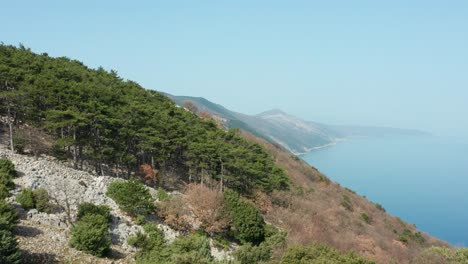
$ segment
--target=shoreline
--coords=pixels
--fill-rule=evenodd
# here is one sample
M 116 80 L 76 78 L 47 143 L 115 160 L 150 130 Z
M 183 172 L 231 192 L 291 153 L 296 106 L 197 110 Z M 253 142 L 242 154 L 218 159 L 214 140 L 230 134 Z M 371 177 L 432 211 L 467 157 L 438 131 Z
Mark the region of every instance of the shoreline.
M 297 152 L 291 151 L 294 155 L 298 156 L 302 156 L 306 155 L 315 150 L 317 150 L 328 147 L 336 145 L 338 143 L 343 142 L 348 140 L 348 138 L 339 138 L 335 139 L 331 142 L 326 144 L 314 147 L 309 148 L 305 148 L 305 152 Z

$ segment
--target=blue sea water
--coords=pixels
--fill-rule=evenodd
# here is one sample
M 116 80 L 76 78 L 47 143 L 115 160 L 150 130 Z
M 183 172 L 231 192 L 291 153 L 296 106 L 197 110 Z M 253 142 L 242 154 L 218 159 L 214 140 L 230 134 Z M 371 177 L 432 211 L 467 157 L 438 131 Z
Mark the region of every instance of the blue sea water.
M 321 171 L 334 181 L 355 191 L 360 195 L 364 195 L 373 202 L 380 203 L 389 213 L 399 217 L 408 222 L 414 224 L 423 231 L 457 246 L 468 246 L 468 145 L 467 141 L 428 136 L 421 137 L 407 136 L 393 136 L 376 138 L 353 138 L 335 145 L 316 150 L 302 157 L 307 162 Z

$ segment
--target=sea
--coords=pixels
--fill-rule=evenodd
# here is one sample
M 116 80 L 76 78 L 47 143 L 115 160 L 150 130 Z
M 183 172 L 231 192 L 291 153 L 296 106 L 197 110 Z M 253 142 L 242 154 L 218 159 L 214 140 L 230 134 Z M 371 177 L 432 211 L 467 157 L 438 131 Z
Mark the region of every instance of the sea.
M 460 247 L 468 246 L 468 140 L 430 136 L 381 136 L 383 137 L 350 138 L 337 144 L 312 151 L 302 157 L 306 162 L 315 167 L 334 181 L 383 206 L 387 212 L 415 225 L 424 232 Z

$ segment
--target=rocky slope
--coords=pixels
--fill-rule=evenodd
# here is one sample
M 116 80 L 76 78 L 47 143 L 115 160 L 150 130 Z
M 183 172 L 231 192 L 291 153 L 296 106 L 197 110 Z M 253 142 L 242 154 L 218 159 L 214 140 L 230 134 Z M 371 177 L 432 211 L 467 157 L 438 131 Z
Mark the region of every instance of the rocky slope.
M 96 176 L 86 172 L 72 169 L 67 163 L 59 162 L 53 158 L 47 156 L 37 157 L 37 158 L 23 155 L 11 154 L 4 145 L 0 145 L 0 157 L 10 159 L 14 164 L 19 175 L 15 180 L 16 187 L 11 196 L 7 200 L 12 203 L 20 214 L 20 222 L 15 231 L 21 249 L 33 263 L 134 263 L 133 259 L 136 249 L 126 243 L 128 238 L 143 228 L 134 223 L 131 218 L 122 212 L 114 201 L 105 195 L 109 184 L 118 179 L 106 176 Z M 105 204 L 111 208 L 112 220 L 110 227 L 112 242 L 112 251 L 109 257 L 100 259 L 76 250 L 69 246 L 71 224 L 76 220 L 78 205 L 82 202 L 91 202 L 98 205 Z M 51 202 L 56 206 L 55 211 L 49 214 L 39 212 L 34 209 L 25 212 L 15 200 L 15 196 L 24 188 L 43 188 L 47 190 L 51 198 Z M 180 234 L 160 222 L 159 226 L 163 231 L 168 242 L 174 239 Z M 225 252 L 221 252 L 213 248 L 212 253 L 214 257 L 221 259 L 227 256 Z M 156 197 L 157 191 L 152 188 L 148 188 L 153 196 Z

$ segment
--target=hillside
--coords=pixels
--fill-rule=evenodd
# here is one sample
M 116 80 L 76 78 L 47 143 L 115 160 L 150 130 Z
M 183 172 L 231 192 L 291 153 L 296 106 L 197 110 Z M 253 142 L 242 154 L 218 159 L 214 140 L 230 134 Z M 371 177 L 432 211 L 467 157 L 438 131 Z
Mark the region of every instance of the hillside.
M 361 126 L 348 126 L 328 125 L 310 121 L 306 121 L 286 113 L 278 109 L 269 110 L 256 115 L 248 115 L 232 111 L 220 105 L 201 97 L 180 96 L 176 96 L 164 93 L 178 105 L 183 107 L 188 103 L 193 103 L 197 110 L 198 114 L 207 113 L 215 118 L 227 128 L 238 128 L 264 139 L 271 143 L 280 145 L 287 150 L 296 155 L 304 154 L 314 149 L 333 144 L 346 138 L 355 137 L 371 137 L 391 135 L 401 135 L 420 136 L 429 134 L 422 131 L 417 130 L 381 127 Z
M 17 259 L 16 239 L 23 256 L 31 255 L 41 263 L 72 261 L 76 263 L 118 262 L 123 263 L 227 263 L 323 263 L 409 263 L 420 258 L 430 246 L 445 246 L 444 250 L 454 252 L 450 245 L 418 231 L 416 227 L 386 213 L 382 206 L 374 204 L 350 190 L 340 186 L 279 146 L 243 131 L 219 129 L 215 121 L 206 116 L 200 117 L 177 106 L 162 94 L 142 88 L 134 82 L 122 80 L 114 71 L 89 69 L 80 62 L 64 58 L 52 58 L 45 54 L 38 55 L 26 48 L 0 45 L 0 114 L 1 118 L 0 149 L 0 234 L 11 259 Z M 260 115 L 263 120 L 277 120 L 283 113 L 276 111 Z M 20 222 L 16 223 L 15 212 L 19 213 Z

